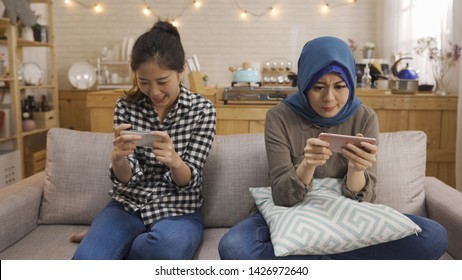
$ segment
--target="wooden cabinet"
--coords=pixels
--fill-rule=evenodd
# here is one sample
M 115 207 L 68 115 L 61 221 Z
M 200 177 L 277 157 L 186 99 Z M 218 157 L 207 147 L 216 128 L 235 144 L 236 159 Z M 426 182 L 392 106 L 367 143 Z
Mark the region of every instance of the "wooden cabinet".
M 455 159 L 456 137 L 456 125 L 458 96 L 435 96 L 431 94 L 401 95 L 395 95 L 376 90 L 360 91 L 356 94 L 361 98 L 362 102 L 375 110 L 378 115 L 381 132 L 391 132 L 403 130 L 423 130 L 427 135 L 428 140 L 427 157 L 427 175 L 437 177 L 449 185 L 455 186 Z M 121 96 L 122 91 L 60 91 L 60 108 L 62 126 L 73 129 L 101 132 L 112 132 L 112 126 L 114 106 L 117 98 Z M 214 102 L 217 112 L 217 135 L 225 135 L 247 133 L 262 133 L 264 129 L 264 124 L 267 111 L 274 106 L 277 102 L 261 104 L 242 104 L 224 105 L 220 98 L 221 91 L 217 89 L 209 89 L 202 94 Z
M 4 89 L 8 92 L 11 106 L 11 125 L 12 129 L 11 138 L 15 142 L 12 148 L 19 150 L 22 164 L 21 177 L 26 177 L 44 169 L 43 158 L 39 160 L 38 156 L 43 155 L 46 147 L 46 134 L 49 128 L 59 126 L 58 97 L 56 62 L 54 39 L 53 9 L 51 0 L 31 0 L 31 7 L 37 14 L 46 19 L 46 35 L 38 41 L 25 39 L 19 36 L 20 31 L 17 25 L 11 24 L 8 18 L 1 18 L 1 27 L 6 36 L 2 43 L 8 47 L 8 74 L 0 79 L 5 82 Z M 36 124 L 35 129 L 23 130 L 21 104 L 29 95 L 33 97 L 38 106 L 44 98 L 53 111 L 46 114 L 32 114 Z M 0 139 L 3 144 L 10 141 L 7 139 Z
M 59 90 L 59 100 L 61 127 L 83 131 L 104 132 L 112 132 L 113 128 L 113 123 L 114 109 L 117 99 L 123 95 L 123 89 L 111 90 L 102 90 L 98 91 L 90 90 Z M 215 103 L 217 94 L 215 89 L 208 89 L 201 94 Z
M 77 90 L 59 90 L 59 103 L 60 111 L 61 127 L 66 128 L 84 131 L 101 132 L 112 132 L 113 126 L 114 107 L 117 99 L 123 95 L 123 90 L 117 90 L 91 91 Z

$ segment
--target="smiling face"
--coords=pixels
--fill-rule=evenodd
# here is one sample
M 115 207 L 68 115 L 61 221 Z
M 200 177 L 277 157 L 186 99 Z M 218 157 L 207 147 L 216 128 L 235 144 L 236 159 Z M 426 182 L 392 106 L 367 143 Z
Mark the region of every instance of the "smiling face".
M 141 92 L 151 100 L 154 108 L 160 114 L 168 111 L 176 102 L 180 93 L 180 83 L 183 78 L 184 72 L 179 73 L 174 70 L 162 69 L 155 60 L 150 60 L 143 63 L 135 70 L 138 86 Z
M 340 74 L 333 72 L 327 74 L 320 78 L 306 94 L 310 105 L 315 112 L 322 117 L 329 118 L 336 116 L 345 105 L 348 100 L 349 94 L 349 90 L 345 81 L 341 78 Z

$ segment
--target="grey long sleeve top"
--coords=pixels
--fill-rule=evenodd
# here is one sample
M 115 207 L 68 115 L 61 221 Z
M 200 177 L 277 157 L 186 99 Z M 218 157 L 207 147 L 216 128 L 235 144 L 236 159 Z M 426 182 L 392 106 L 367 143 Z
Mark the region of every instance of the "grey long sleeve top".
M 312 186 L 306 186 L 297 178 L 296 169 L 304 157 L 304 149 L 307 139 L 320 136 L 318 135 L 323 132 L 351 135 L 361 133 L 366 137 L 378 138 L 379 130 L 377 114 L 370 108 L 362 104 L 357 112 L 342 124 L 332 127 L 321 127 L 314 124 L 298 115 L 284 103 L 280 103 L 267 112 L 265 126 L 265 142 L 270 173 L 270 179 L 274 201 L 276 205 L 285 206 L 291 206 L 301 201 L 308 195 Z M 342 192 L 344 196 L 360 201 L 372 202 L 375 200 L 376 166 L 365 171 L 366 185 L 360 192 L 354 193 L 348 190 L 345 183 L 347 175 L 348 161 L 339 153 L 334 153 L 325 164 L 316 168 L 313 178 L 343 178 Z

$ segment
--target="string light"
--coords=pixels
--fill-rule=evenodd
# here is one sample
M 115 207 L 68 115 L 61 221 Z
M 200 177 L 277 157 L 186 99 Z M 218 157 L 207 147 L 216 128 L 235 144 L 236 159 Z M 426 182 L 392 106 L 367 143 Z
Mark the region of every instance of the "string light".
M 64 0 L 64 4 L 68 6 L 72 6 L 74 2 L 82 7 L 89 9 L 93 9 L 96 13 L 100 13 L 103 11 L 103 7 L 101 3 L 97 2 L 93 4 L 87 4 L 79 0 Z
M 103 8 L 101 4 L 99 3 L 95 3 L 93 8 L 96 13 L 101 13 L 103 10 Z
M 265 15 L 268 13 L 270 13 L 274 15 L 276 14 L 274 7 L 276 3 L 276 0 L 273 0 L 273 2 L 271 6 L 266 9 L 266 11 L 258 13 L 257 12 L 253 12 L 248 9 L 243 8 L 236 0 L 233 0 L 234 5 L 241 11 L 241 18 L 243 19 L 247 18 L 247 14 L 248 16 L 249 14 L 253 16 L 260 17 Z
M 330 3 L 326 0 L 325 0 L 323 5 L 321 7 L 321 13 L 326 14 L 328 13 L 330 9 L 336 7 L 343 6 L 356 3 L 358 1 L 356 0 L 347 0 L 346 2 L 340 3 Z
M 196 8 L 200 8 L 202 5 L 203 4 L 199 1 L 193 1 L 193 3 Z
M 147 16 L 152 14 L 151 8 L 149 6 L 145 6 L 147 7 L 143 8 L 142 13 Z
M 275 7 L 277 0 L 272 0 L 272 5 L 268 7 L 262 12 L 254 12 L 248 9 L 241 7 L 237 0 L 232 0 L 237 9 L 241 11 L 240 16 L 242 19 L 246 19 L 250 15 L 257 17 L 263 16 L 267 14 L 270 14 L 274 16 L 278 15 L 278 11 Z M 80 0 L 64 0 L 65 5 L 70 6 L 75 3 L 84 8 L 93 9 L 97 13 L 103 12 L 103 6 L 98 2 L 94 4 L 90 5 L 85 3 Z M 341 3 L 336 3 L 332 4 L 325 0 L 324 4 L 321 8 L 321 12 L 324 14 L 328 12 L 330 8 L 349 4 L 357 2 L 357 0 L 347 0 L 347 2 Z M 202 7 L 202 1 L 197 0 L 193 0 L 188 3 L 180 12 L 175 18 L 176 19 L 180 18 L 187 8 L 191 5 L 198 9 Z M 146 0 L 142 0 L 144 7 L 141 12 L 146 16 L 156 13 L 156 10 L 151 7 Z M 179 24 L 177 20 L 173 20 L 177 25 Z M 162 16 L 157 16 L 160 18 Z

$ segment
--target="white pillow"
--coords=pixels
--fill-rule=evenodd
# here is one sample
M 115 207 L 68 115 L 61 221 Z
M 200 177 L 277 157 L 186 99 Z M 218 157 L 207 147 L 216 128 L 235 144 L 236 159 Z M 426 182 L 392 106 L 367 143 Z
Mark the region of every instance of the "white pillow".
M 268 224 L 276 256 L 299 255 L 325 255 L 345 252 L 372 245 L 399 239 L 422 231 L 421 228 L 404 215 L 385 205 L 360 202 L 341 196 L 341 179 L 327 178 L 323 179 L 314 179 L 312 191 L 303 201 L 293 207 L 283 207 L 274 205 L 270 187 L 249 188 L 260 212 Z

